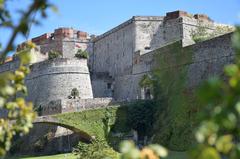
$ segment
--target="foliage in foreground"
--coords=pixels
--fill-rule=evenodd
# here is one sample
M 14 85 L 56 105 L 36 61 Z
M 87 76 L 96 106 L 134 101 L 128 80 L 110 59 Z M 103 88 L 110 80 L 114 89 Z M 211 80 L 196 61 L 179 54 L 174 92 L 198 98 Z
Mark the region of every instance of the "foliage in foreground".
M 29 73 L 29 68 L 24 66 L 30 62 L 30 55 L 28 54 L 29 50 L 27 49 L 17 54 L 20 59 L 20 65 L 18 69 L 14 72 L 5 72 L 0 75 L 0 107 L 6 114 L 5 118 L 0 118 L 0 156 L 5 155 L 6 151 L 10 149 L 12 139 L 14 135 L 19 134 L 23 134 L 27 133 L 32 126 L 32 122 L 35 117 L 35 113 L 33 109 L 32 103 L 26 102 L 23 97 L 17 97 L 17 94 L 27 94 L 27 89 L 24 84 L 24 80 L 25 76 Z
M 29 73 L 29 69 L 27 65 L 30 61 L 31 58 L 29 54 L 30 49 L 34 46 L 32 43 L 28 43 L 25 48 L 17 55 L 20 60 L 20 64 L 18 69 L 14 72 L 7 72 L 0 75 L 0 111 L 5 112 L 6 116 L 0 119 L 0 156 L 4 156 L 9 149 L 11 144 L 11 141 L 14 135 L 27 133 L 32 126 L 32 122 L 35 116 L 31 103 L 27 103 L 20 95 L 26 94 L 27 92 L 26 86 L 24 84 L 24 80 L 25 76 Z M 26 10 L 24 10 L 21 8 L 16 9 L 19 14 L 20 18 L 16 20 L 16 17 L 11 17 L 16 15 L 15 10 L 13 14 L 7 6 L 7 0 L 0 0 L 0 29 L 8 29 L 11 33 L 9 37 L 6 38 L 7 43 L 3 46 L 0 41 L 0 63 L 3 64 L 7 55 L 15 49 L 14 42 L 18 35 L 22 35 L 26 37 L 29 35 L 30 28 L 31 24 L 36 24 L 40 22 L 32 18 L 38 11 L 41 13 L 41 17 L 45 18 L 47 16 L 46 9 L 53 6 L 46 0 L 38 0 L 32 1 Z
M 120 159 L 156 159 L 163 158 L 167 157 L 168 153 L 167 149 L 161 146 L 156 144 L 150 145 L 149 145 L 145 147 L 141 150 L 140 150 L 135 146 L 133 142 L 129 141 L 123 141 L 120 146 L 120 153 L 121 151 Z
M 200 100 L 201 98 L 203 110 L 202 115 L 203 120 L 201 124 L 196 133 L 196 138 L 199 144 L 196 150 L 192 152 L 193 159 L 219 159 L 223 158 L 234 159 L 240 159 L 240 144 L 239 139 L 240 133 L 240 129 L 239 125 L 240 121 L 240 28 L 237 28 L 237 32 L 235 34 L 233 38 L 233 43 L 236 50 L 236 59 L 235 64 L 231 64 L 226 66 L 224 70 L 225 75 L 227 78 L 226 82 L 218 78 L 213 78 L 207 81 L 202 87 L 199 92 Z

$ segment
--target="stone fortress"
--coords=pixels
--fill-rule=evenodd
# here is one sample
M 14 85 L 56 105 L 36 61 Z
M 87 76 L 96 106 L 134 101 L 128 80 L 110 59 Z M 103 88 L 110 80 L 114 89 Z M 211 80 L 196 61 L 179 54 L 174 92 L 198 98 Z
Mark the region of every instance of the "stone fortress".
M 156 64 L 154 54 L 161 54 L 164 61 L 172 53 L 169 47 L 177 42 L 181 45 L 181 50 L 187 49 L 191 49 L 193 53 L 191 61 L 182 61 L 181 66 L 188 66 L 189 70 L 187 75 L 189 88 L 199 84 L 200 81 L 210 75 L 216 74 L 220 74 L 224 65 L 233 61 L 234 52 L 231 43 L 231 32 L 202 42 L 196 43 L 193 38 L 192 33 L 200 27 L 202 27 L 209 33 L 213 32 L 218 28 L 226 25 L 216 23 L 206 15 L 200 14 L 192 15 L 183 11 L 168 12 L 165 16 L 135 16 L 125 22 L 105 33 L 99 36 L 90 36 L 85 32 L 75 30 L 71 28 L 58 28 L 52 33 L 47 33 L 30 40 L 37 45 L 37 51 L 32 51 L 37 57 L 35 62 L 31 64 L 31 72 L 26 79 L 26 83 L 29 93 L 27 99 L 33 102 L 37 106 L 42 105 L 44 115 L 93 108 L 97 106 L 105 106 L 113 102 L 131 101 L 138 99 L 146 99 L 151 98 L 148 89 L 143 89 L 138 85 L 143 76 L 151 71 Z M 19 60 L 13 59 L 0 66 L 0 72 L 14 70 L 17 66 Z M 76 58 L 75 55 L 78 49 L 85 50 L 90 54 L 88 60 Z M 48 53 L 53 50 L 61 53 L 61 57 L 52 60 L 48 60 Z M 77 88 L 79 92 L 79 99 L 67 99 L 73 88 Z M 179 67 L 173 61 L 169 67 Z M 24 43 L 18 46 L 19 51 Z

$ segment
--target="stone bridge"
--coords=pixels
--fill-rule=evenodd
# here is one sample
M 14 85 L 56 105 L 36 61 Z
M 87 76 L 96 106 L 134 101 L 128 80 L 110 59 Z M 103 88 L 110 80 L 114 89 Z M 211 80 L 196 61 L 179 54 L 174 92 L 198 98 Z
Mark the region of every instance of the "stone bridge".
M 79 134 L 82 138 L 88 141 L 90 141 L 92 138 L 92 136 L 85 132 L 73 126 L 65 124 L 59 121 L 58 119 L 51 116 L 39 116 L 41 117 L 37 117 L 34 121 L 33 124 L 37 124 L 41 123 L 44 124 L 48 124 L 52 125 L 59 126 L 63 127 L 72 131 L 75 133 Z

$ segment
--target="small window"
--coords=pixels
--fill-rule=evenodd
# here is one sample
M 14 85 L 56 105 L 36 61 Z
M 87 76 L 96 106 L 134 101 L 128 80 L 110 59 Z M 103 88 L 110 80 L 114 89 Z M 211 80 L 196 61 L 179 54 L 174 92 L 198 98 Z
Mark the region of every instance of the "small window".
M 107 83 L 107 89 L 111 89 L 111 83 Z
M 146 49 L 144 50 L 150 50 L 152 48 L 148 46 L 144 48 Z

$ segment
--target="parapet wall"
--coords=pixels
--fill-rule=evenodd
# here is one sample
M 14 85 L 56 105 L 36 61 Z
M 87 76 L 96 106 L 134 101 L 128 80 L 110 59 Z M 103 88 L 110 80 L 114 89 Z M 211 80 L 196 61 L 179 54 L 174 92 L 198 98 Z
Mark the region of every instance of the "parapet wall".
M 47 56 L 50 51 L 52 51 L 59 52 L 63 58 L 73 58 L 79 49 L 84 50 L 82 51 L 87 50 L 88 52 L 92 52 L 92 47 L 91 38 L 88 34 L 88 33 L 76 30 L 72 28 L 57 28 L 59 29 L 55 29 L 53 33 L 46 33 L 37 37 L 31 39 L 31 41 L 37 45 L 41 54 L 45 55 Z M 25 42 L 17 46 L 19 47 L 17 49 L 17 50 L 21 50 L 25 46 Z
M 57 40 L 70 39 L 81 40 L 85 41 L 83 40 L 88 40 L 88 34 L 85 32 L 75 30 L 72 28 L 57 28 L 59 29 L 55 29 L 54 33 L 46 33 L 40 36 L 33 38 L 32 41 L 33 42 L 38 45 L 42 44 L 47 43 L 52 40 Z
M 92 109 L 100 108 L 115 105 L 113 104 L 117 104 L 111 99 L 113 98 L 95 98 L 93 99 L 62 99 L 50 101 L 49 103 L 45 103 L 41 105 L 42 109 L 41 111 L 41 115 L 49 115 L 61 113 L 74 112 L 81 111 L 85 110 Z

